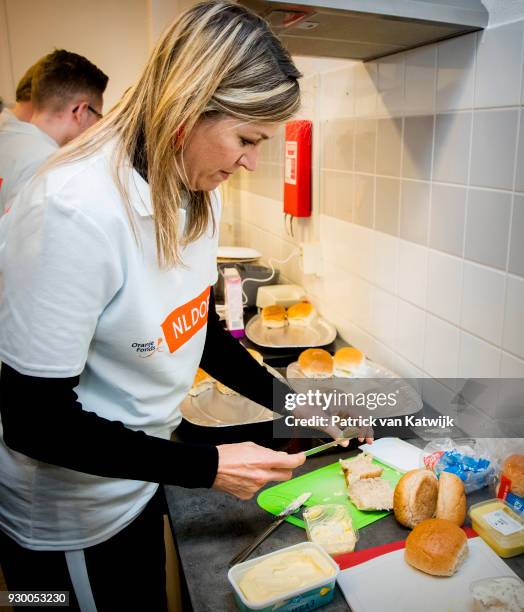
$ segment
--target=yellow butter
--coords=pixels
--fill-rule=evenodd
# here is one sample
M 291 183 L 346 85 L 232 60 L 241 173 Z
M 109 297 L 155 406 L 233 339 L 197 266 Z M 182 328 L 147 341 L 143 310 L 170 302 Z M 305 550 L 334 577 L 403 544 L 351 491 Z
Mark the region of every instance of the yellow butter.
M 335 576 L 335 571 L 318 550 L 312 548 L 308 550 L 284 552 L 267 557 L 249 568 L 238 582 L 239 587 L 247 600 L 253 605 L 309 586 L 313 586 L 326 579 Z
M 469 511 L 473 529 L 492 547 L 499 556 L 506 558 L 524 553 L 524 519 L 512 509 L 503 499 L 491 499 L 472 506 Z

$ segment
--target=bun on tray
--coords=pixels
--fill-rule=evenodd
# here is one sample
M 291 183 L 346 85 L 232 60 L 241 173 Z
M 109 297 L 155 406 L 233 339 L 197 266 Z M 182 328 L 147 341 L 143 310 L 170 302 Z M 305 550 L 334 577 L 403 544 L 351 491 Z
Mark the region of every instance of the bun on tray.
M 300 302 L 295 304 L 287 309 L 287 317 L 289 325 L 304 327 L 310 325 L 316 317 L 316 311 L 312 304 L 308 302 Z
M 262 309 L 261 314 L 262 325 L 267 328 L 281 328 L 287 326 L 286 313 L 285 308 L 281 305 L 276 304 L 274 305 L 267 306 Z
M 306 377 L 313 378 L 328 378 L 333 376 L 333 359 L 330 353 L 323 349 L 312 348 L 306 350 L 301 353 L 298 359 L 298 363 L 301 370 Z
M 189 395 L 195 397 L 206 391 L 211 388 L 216 381 L 206 372 L 202 369 L 198 367 L 194 380 L 193 385 L 189 391 Z
M 405 549 L 405 559 L 408 564 L 426 573 L 437 576 L 452 576 L 458 569 L 468 554 L 468 544 L 465 532 L 452 522 L 444 519 L 427 519 L 416 526 L 407 538 Z
M 352 377 L 358 375 L 358 371 L 365 363 L 365 355 L 358 349 L 354 347 L 343 347 L 336 352 L 334 358 L 334 374 L 338 377 Z

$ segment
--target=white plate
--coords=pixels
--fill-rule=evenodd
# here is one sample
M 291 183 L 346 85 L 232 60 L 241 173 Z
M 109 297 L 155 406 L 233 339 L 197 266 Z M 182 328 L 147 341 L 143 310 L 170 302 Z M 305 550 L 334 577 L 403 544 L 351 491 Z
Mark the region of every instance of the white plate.
M 484 578 L 503 576 L 516 576 L 509 566 L 479 537 L 468 539 L 469 554 L 456 574 L 450 577 L 436 577 L 417 570 L 405 562 L 403 549 L 386 554 L 340 572 L 337 582 L 353 612 L 383 612 L 388 609 L 407 612 L 468 612 L 473 609 L 473 599 L 469 591 L 469 586 L 473 581 Z
M 423 450 L 401 439 L 393 437 L 385 437 L 374 441 L 373 444 L 364 444 L 359 447 L 361 451 L 366 452 L 382 463 L 399 471 L 404 472 L 420 468 L 422 464 L 422 460 Z
M 261 257 L 261 253 L 256 250 L 252 248 L 247 247 L 229 246 L 219 246 L 217 253 L 217 258 L 224 259 L 232 260 L 237 259 L 256 259 Z
M 260 315 L 256 315 L 248 321 L 245 331 L 248 338 L 257 345 L 269 348 L 306 348 L 324 346 L 329 344 L 335 340 L 337 333 L 336 328 L 330 323 L 318 316 L 310 325 L 305 327 L 293 326 L 288 325 L 282 328 L 270 329 L 263 326 Z
M 271 421 L 281 416 L 264 407 L 240 395 L 228 396 L 219 392 L 214 384 L 205 391 L 195 397 L 187 395 L 179 406 L 185 420 L 196 425 L 210 427 L 223 427 Z M 284 380 L 282 376 L 274 369 L 264 364 L 267 370 L 275 377 Z

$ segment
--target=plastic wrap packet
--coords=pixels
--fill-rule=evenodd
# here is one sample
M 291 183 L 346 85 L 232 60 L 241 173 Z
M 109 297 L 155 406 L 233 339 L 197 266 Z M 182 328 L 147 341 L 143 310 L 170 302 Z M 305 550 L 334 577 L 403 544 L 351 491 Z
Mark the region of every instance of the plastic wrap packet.
M 494 481 L 497 471 L 497 466 L 487 451 L 477 440 L 452 440 L 448 438 L 433 441 L 424 448 L 423 461 L 426 468 L 433 470 L 437 476 L 444 471 L 454 473 L 463 481 L 466 494 L 490 485 Z

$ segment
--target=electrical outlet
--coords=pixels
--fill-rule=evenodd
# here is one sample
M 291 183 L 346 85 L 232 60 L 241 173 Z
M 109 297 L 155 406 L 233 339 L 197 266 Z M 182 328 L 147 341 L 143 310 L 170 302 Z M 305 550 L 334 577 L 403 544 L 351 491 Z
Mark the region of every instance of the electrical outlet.
M 320 277 L 322 274 L 322 252 L 321 245 L 318 241 L 314 243 L 301 243 L 300 248 L 301 266 L 304 274 L 314 274 Z

